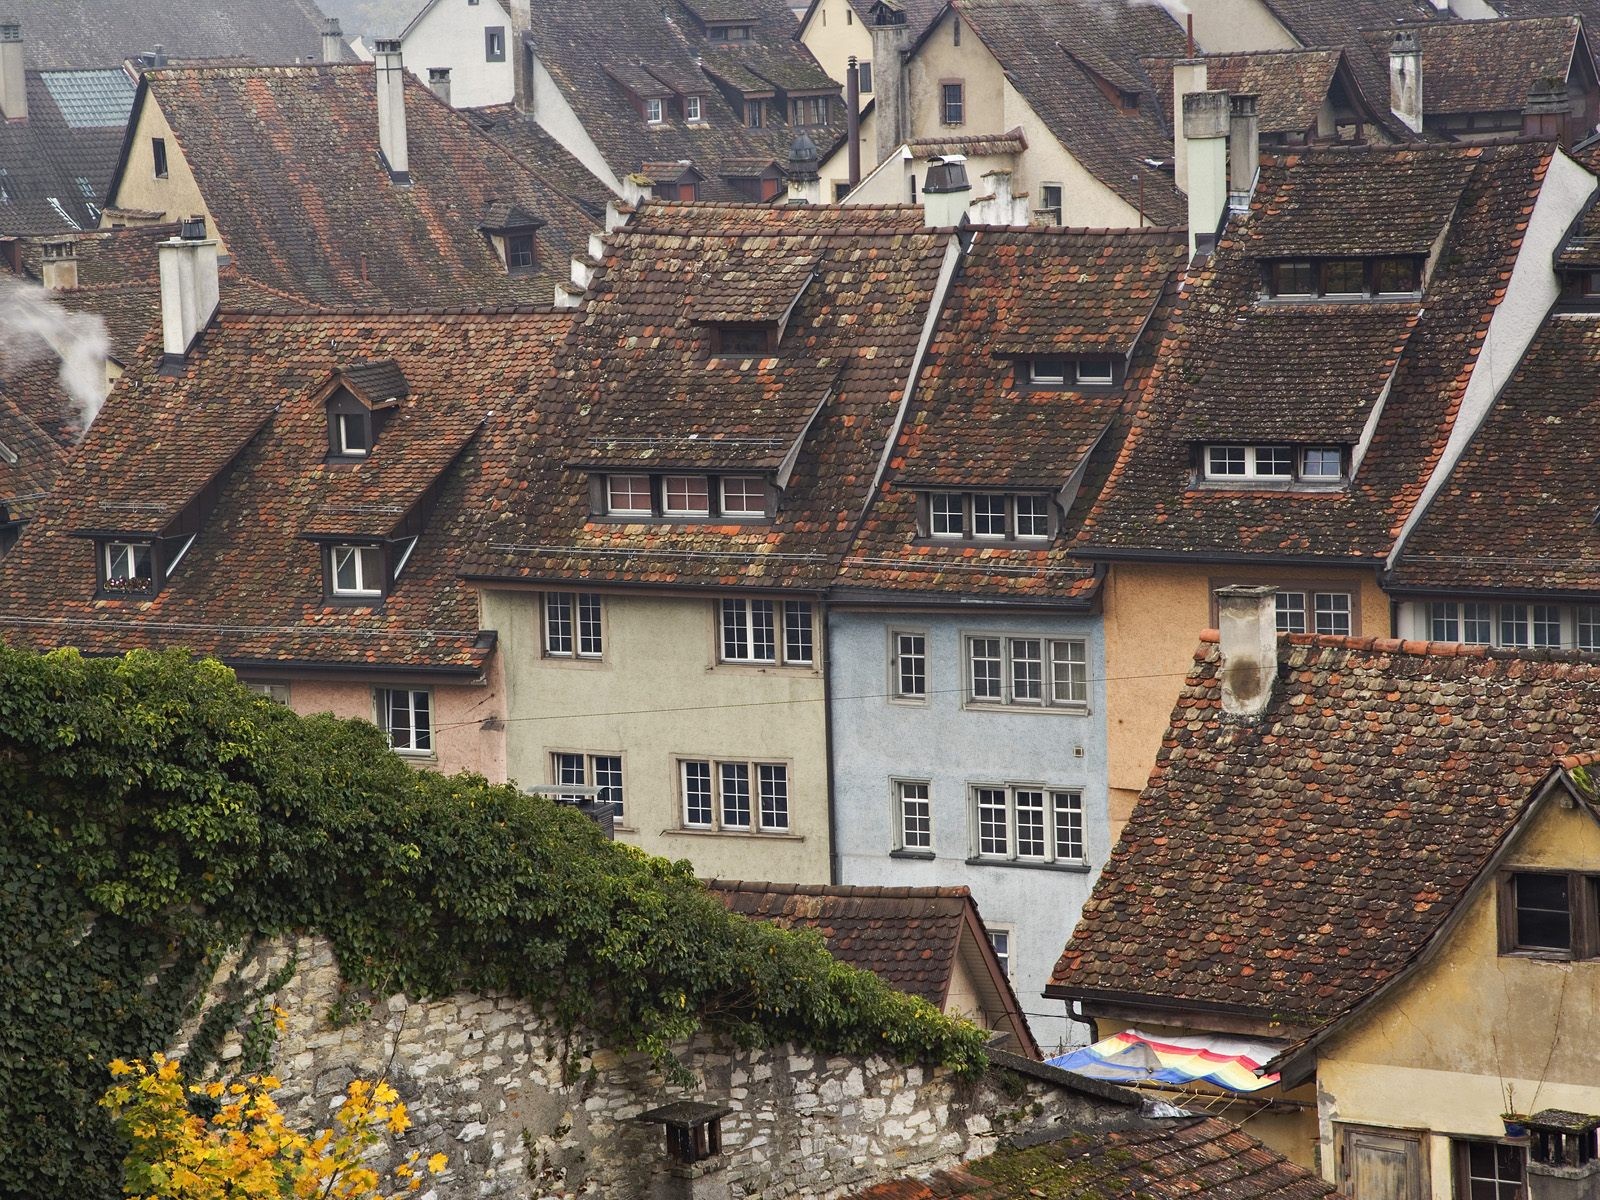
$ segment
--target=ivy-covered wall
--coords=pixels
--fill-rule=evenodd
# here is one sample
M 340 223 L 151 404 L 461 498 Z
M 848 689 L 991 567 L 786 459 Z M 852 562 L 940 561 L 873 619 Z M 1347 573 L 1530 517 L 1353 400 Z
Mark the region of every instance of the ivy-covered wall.
M 581 1030 L 601 1049 L 641 1055 L 680 1078 L 673 1050 L 704 1031 L 746 1048 L 791 1042 L 817 1052 L 946 1065 L 967 1075 L 982 1070 L 981 1033 L 830 958 L 818 939 L 735 917 L 705 893 L 688 868 L 606 842 L 582 816 L 474 777 L 410 771 L 367 723 L 300 716 L 240 688 L 228 669 L 176 653 L 91 660 L 66 651 L 40 656 L 0 649 L 0 981 L 0 1194 L 76 1199 L 117 1194 L 120 1149 L 96 1105 L 111 1057 L 142 1057 L 171 1043 L 204 994 L 225 954 L 251 937 L 313 932 L 326 939 L 348 986 L 378 995 L 426 998 L 469 992 L 518 997 L 552 1032 Z M 190 1069 L 238 1023 L 250 1028 L 259 999 L 240 992 L 191 1046 Z

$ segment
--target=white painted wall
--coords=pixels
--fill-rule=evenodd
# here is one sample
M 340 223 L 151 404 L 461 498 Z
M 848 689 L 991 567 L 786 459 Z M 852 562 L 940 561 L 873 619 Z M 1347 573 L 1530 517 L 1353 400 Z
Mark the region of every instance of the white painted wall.
M 429 68 L 448 67 L 451 72 L 451 103 L 457 109 L 510 103 L 514 99 L 513 21 L 498 0 L 432 0 L 403 36 L 402 51 L 405 65 L 426 85 Z M 490 62 L 486 60 L 486 29 L 493 27 L 503 29 L 505 53 L 502 61 Z
M 531 57 L 528 86 L 531 97 L 531 114 L 535 121 L 593 174 L 620 197 L 622 193 L 621 181 L 595 143 L 549 72 L 537 57 Z

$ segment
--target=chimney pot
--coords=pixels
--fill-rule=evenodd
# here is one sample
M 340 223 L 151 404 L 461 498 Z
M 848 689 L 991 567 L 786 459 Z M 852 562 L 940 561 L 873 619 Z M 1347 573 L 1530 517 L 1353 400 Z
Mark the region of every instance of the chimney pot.
M 959 225 L 966 214 L 971 200 L 972 188 L 967 175 L 964 156 L 950 155 L 932 159 L 925 176 L 923 187 L 923 200 L 925 225 L 930 228 L 950 228 Z
M 58 292 L 75 290 L 79 285 L 77 250 L 75 238 L 65 238 L 43 243 L 42 285 L 49 290 Z
M 374 44 L 379 145 L 383 163 L 392 181 L 401 184 L 410 184 L 404 89 L 406 82 L 399 39 L 376 39 Z
M 163 372 L 175 372 L 185 359 L 194 342 L 215 314 L 219 302 L 218 243 L 208 236 L 204 217 L 190 217 L 181 222 L 179 235 L 158 245 L 163 343 Z
M 342 39 L 342 28 L 338 17 L 329 17 L 324 23 L 321 38 L 321 53 L 323 63 L 336 63 L 342 61 L 343 54 Z
M 1231 115 L 1229 95 L 1226 91 L 1202 91 L 1184 95 L 1182 102 L 1182 133 L 1188 149 L 1188 189 L 1189 248 L 1191 255 L 1214 248 L 1217 232 L 1228 203 L 1227 157 Z
M 1394 116 L 1414 132 L 1422 132 L 1424 119 L 1421 48 L 1416 32 L 1401 28 L 1394 33 L 1390 49 L 1390 104 Z
M 448 105 L 451 104 L 451 69 L 447 67 L 429 67 L 428 72 L 428 86 L 438 98 Z
M 0 116 L 9 121 L 25 121 L 28 117 L 27 85 L 23 43 L 20 23 L 14 20 L 0 21 Z
M 1278 665 L 1275 587 L 1234 585 L 1218 589 L 1219 633 L 1221 659 L 1220 678 L 1224 713 L 1240 717 L 1259 717 L 1270 704 Z

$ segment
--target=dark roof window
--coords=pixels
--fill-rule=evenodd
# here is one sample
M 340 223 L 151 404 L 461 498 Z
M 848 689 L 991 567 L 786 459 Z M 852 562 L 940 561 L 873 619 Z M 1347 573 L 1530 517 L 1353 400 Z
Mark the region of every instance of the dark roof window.
M 1264 265 L 1265 294 L 1276 299 L 1306 299 L 1321 298 L 1348 299 L 1382 297 L 1408 298 L 1416 296 L 1421 289 L 1421 260 L 1414 256 L 1388 256 L 1365 258 L 1299 258 L 1268 260 Z

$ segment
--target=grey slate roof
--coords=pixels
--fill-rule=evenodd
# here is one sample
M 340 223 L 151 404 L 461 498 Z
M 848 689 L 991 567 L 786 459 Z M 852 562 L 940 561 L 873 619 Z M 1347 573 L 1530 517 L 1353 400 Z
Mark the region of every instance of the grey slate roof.
M 27 72 L 29 115 L 27 121 L 0 121 L 0 234 L 48 234 L 96 227 L 99 219 L 98 204 L 102 201 L 119 155 L 126 119 L 134 94 L 134 84 L 120 68 L 93 71 Z

